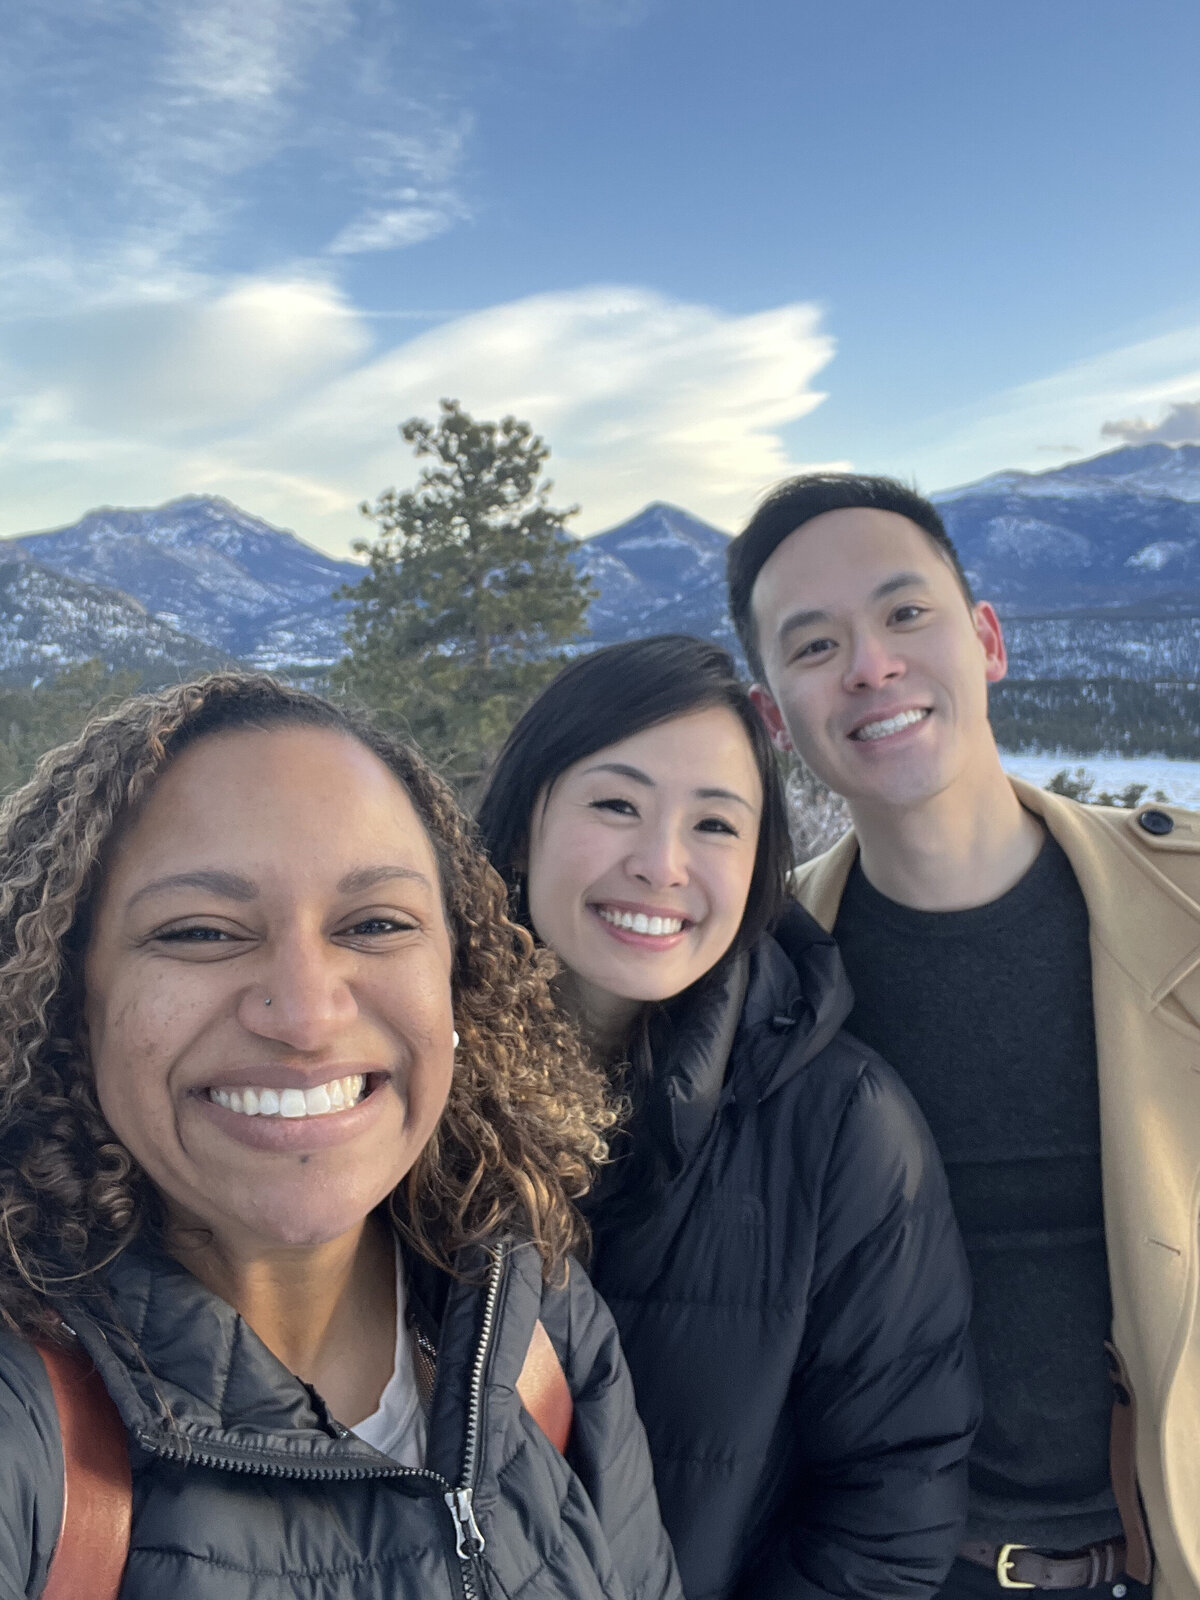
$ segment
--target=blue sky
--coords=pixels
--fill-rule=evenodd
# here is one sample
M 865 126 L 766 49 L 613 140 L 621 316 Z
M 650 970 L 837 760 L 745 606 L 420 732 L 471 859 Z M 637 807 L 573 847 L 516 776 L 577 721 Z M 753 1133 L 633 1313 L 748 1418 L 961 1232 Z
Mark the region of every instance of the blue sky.
M 8 16 L 0 80 L 0 534 L 61 525 L 96 504 L 149 504 L 186 492 L 220 493 L 336 552 L 365 530 L 357 503 L 414 475 L 395 424 L 452 394 L 480 416 L 517 410 L 547 435 L 561 499 L 580 502 L 579 532 L 598 531 L 659 497 L 733 528 L 775 477 L 830 462 L 903 474 L 931 491 L 1012 466 L 1037 470 L 1135 438 L 1200 438 L 1200 7 L 1172 0 L 507 0 L 41 0 Z

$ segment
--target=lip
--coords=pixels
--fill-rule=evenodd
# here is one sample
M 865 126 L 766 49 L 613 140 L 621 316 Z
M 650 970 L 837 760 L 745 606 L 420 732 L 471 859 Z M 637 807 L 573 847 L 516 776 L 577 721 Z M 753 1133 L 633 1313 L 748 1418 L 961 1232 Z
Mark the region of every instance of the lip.
M 878 708 L 860 717 L 846 731 L 846 738 L 860 746 L 867 747 L 874 743 L 889 743 L 924 726 L 933 712 L 932 706 L 918 702 Z M 928 713 L 921 721 L 913 723 L 878 741 L 857 741 L 854 736 L 863 728 L 879 722 L 885 721 L 911 711 Z
M 679 913 L 609 901 L 589 905 L 588 909 L 598 927 L 615 941 L 624 945 L 644 951 L 663 953 L 675 949 L 687 936 L 693 923 L 686 918 L 684 928 L 673 934 L 642 934 L 614 926 L 599 915 L 599 908 L 628 911 L 634 914 L 641 912 L 649 916 L 679 916 Z
M 352 1141 L 372 1126 L 384 1110 L 385 1092 L 391 1081 L 376 1072 L 372 1074 L 364 1097 L 355 1106 L 313 1117 L 295 1118 L 251 1116 L 236 1112 L 209 1099 L 205 1089 L 190 1094 L 187 1101 L 221 1133 L 248 1148 L 260 1151 L 293 1154 L 313 1153 Z M 294 1071 L 281 1083 L 245 1076 L 241 1082 L 266 1087 L 302 1087 Z M 232 1077 L 221 1080 L 220 1087 L 237 1087 Z M 306 1085 L 310 1087 L 329 1080 L 323 1076 Z

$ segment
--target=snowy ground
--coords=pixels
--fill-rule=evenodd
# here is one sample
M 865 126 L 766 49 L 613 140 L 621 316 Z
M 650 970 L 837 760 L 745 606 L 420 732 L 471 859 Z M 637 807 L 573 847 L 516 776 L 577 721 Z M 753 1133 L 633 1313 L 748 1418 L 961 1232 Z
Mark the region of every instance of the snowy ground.
M 1189 761 L 1150 756 L 1130 757 L 1106 754 L 1085 756 L 1067 752 L 1029 754 L 1001 751 L 1003 765 L 1013 774 L 1042 786 L 1056 773 L 1064 768 L 1075 769 L 1081 767 L 1095 780 L 1096 789 L 1118 794 L 1133 782 L 1147 785 L 1147 799 L 1159 790 L 1173 803 L 1200 809 L 1200 761 Z

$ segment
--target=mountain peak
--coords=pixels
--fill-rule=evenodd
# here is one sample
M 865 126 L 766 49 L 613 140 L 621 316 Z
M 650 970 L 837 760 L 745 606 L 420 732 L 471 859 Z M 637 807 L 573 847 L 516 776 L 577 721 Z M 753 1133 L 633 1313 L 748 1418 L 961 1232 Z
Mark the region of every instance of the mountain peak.
M 269 667 L 289 658 L 293 642 L 305 635 L 300 658 L 336 659 L 342 649 L 345 602 L 332 599 L 335 590 L 362 577 L 359 565 L 337 560 L 218 496 L 186 495 L 155 508 L 97 508 L 69 526 L 8 541 L 7 550 L 21 549 L 46 568 L 131 595 L 156 617 L 222 651 Z
M 666 501 L 653 501 L 618 525 L 591 536 L 583 542 L 611 550 L 627 545 L 631 539 L 641 539 L 656 528 L 664 536 L 702 547 L 718 546 L 723 550 L 729 539 L 728 534 L 679 507 Z
M 978 495 L 1019 494 L 1040 498 L 1068 494 L 1093 494 L 1124 490 L 1136 494 L 1164 495 L 1189 501 L 1200 500 L 1200 444 L 1155 442 L 1125 445 L 1087 458 L 1037 472 L 1008 470 L 932 495 L 935 504 L 946 504 Z
M 1091 475 L 1116 478 L 1163 468 L 1188 471 L 1200 469 L 1200 445 L 1184 443 L 1173 444 L 1162 441 L 1153 441 L 1142 444 L 1128 444 L 1067 465 L 1057 470 L 1075 475 Z

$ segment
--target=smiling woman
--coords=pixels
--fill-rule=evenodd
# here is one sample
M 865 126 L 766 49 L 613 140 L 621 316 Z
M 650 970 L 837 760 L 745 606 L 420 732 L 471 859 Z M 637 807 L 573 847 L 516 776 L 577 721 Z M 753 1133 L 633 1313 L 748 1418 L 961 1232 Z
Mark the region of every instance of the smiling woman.
M 592 1271 L 619 1324 L 651 1446 L 662 1509 L 687 1594 L 711 1600 L 931 1595 L 954 1555 L 976 1399 L 965 1348 L 968 1303 L 964 1262 L 931 1136 L 901 1084 L 876 1056 L 840 1032 L 851 998 L 833 941 L 785 895 L 790 856 L 780 776 L 766 733 L 726 651 L 684 635 L 614 645 L 572 662 L 526 712 L 501 753 L 480 809 L 481 833 L 510 885 L 515 912 L 562 961 L 555 991 L 632 1110 L 601 1183 L 586 1202 L 596 1237 Z
M 505 918 L 503 886 L 475 850 L 450 794 L 416 755 L 325 701 L 259 676 L 226 675 L 132 701 L 44 760 L 34 781 L 7 802 L 0 839 L 0 1600 L 42 1593 L 65 1510 L 58 1415 L 34 1341 L 72 1342 L 94 1365 L 136 1450 L 131 1543 L 119 1595 L 330 1600 L 523 1592 L 539 1597 L 674 1596 L 677 1581 L 654 1501 L 646 1449 L 611 1321 L 568 1251 L 584 1234 L 571 1200 L 586 1188 L 613 1119 L 603 1083 L 555 1015 L 530 937 Z M 524 1408 L 533 1349 L 574 1404 L 575 1428 L 564 1457 Z

